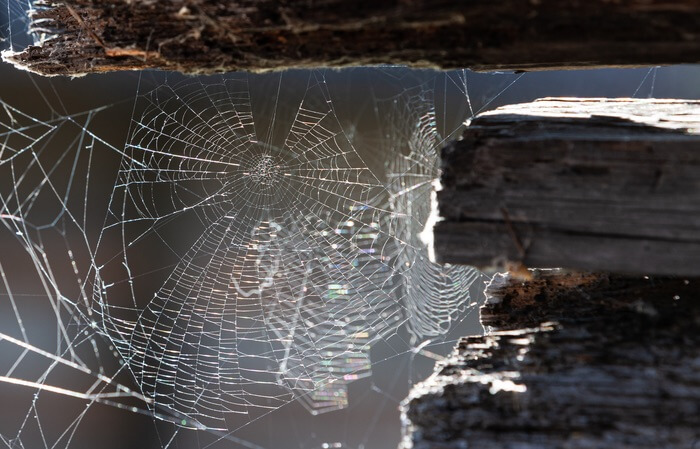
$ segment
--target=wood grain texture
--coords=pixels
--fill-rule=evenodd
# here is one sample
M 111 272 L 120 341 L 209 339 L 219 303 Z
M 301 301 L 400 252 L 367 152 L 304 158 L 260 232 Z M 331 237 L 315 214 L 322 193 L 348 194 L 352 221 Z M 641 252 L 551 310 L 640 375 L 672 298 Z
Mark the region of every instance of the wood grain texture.
M 74 75 L 115 70 L 156 68 L 194 73 L 206 73 L 237 70 L 263 71 L 296 67 L 336 67 L 381 64 L 405 64 L 417 67 L 529 70 L 559 68 L 656 65 L 700 62 L 700 3 L 695 0 L 511 0 L 494 2 L 490 0 L 249 0 L 233 1 L 195 0 L 149 1 L 68 0 L 38 2 L 33 17 L 36 25 L 55 37 L 19 53 L 5 54 L 5 59 L 28 70 L 47 75 Z
M 492 331 L 485 336 L 463 338 L 448 359 L 438 365 L 433 376 L 415 387 L 401 406 L 404 429 L 403 448 L 426 449 L 498 448 L 517 449 L 621 449 L 696 448 L 700 446 L 700 298 L 698 294 L 699 278 L 684 279 L 625 277 L 608 275 L 547 273 L 536 272 L 533 279 L 527 282 L 499 275 L 489 288 L 486 303 L 481 310 L 482 322 Z
M 481 115 L 472 120 L 461 139 L 447 146 L 441 153 L 442 189 L 437 195 L 439 214 L 442 219 L 434 228 L 434 252 L 438 262 L 459 263 L 480 266 L 498 266 L 510 261 L 533 267 L 550 268 L 560 267 L 626 273 L 700 275 L 700 102 L 676 100 L 586 99 L 541 99 L 533 103 L 507 106 Z

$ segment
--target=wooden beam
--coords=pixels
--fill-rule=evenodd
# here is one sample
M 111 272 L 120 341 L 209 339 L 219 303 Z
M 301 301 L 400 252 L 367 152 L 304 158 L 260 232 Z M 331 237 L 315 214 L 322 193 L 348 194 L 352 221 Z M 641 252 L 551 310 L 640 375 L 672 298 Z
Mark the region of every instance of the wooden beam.
M 531 282 L 497 275 L 487 292 L 487 302 L 481 309 L 482 323 L 492 331 L 485 336 L 464 337 L 450 356 L 438 365 L 433 376 L 415 387 L 402 405 L 404 429 L 403 449 L 524 448 L 554 449 L 567 447 L 576 448 L 618 449 L 693 448 L 700 442 L 700 300 L 698 292 L 700 279 L 623 277 L 607 275 L 534 272 Z
M 231 2 L 216 0 L 176 0 L 164 2 L 89 0 L 69 0 L 41 3 L 33 12 L 34 26 L 53 37 L 20 53 L 5 53 L 4 58 L 28 70 L 47 75 L 70 75 L 117 70 L 156 68 L 194 73 L 205 73 L 238 70 L 264 71 L 297 67 L 335 67 L 380 64 L 405 64 L 418 67 L 528 70 L 583 67 L 656 65 L 700 62 L 700 2 L 693 0 L 511 0 L 495 2 L 491 0 L 312 0 L 302 1 L 250 0 Z
M 551 98 L 524 104 L 507 106 L 478 116 L 469 124 L 461 140 L 455 141 L 441 152 L 441 190 L 437 195 L 439 214 L 442 219 L 434 228 L 434 250 L 436 261 L 481 266 L 501 266 L 511 262 L 542 268 L 560 267 L 622 273 L 700 275 L 700 105 L 698 101 L 671 100 L 595 99 Z

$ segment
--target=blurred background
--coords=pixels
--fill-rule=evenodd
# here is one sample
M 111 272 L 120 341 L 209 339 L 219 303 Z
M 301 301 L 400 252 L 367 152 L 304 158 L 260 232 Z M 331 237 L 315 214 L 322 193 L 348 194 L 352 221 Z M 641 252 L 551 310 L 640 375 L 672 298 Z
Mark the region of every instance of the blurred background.
M 277 405 L 226 421 L 226 430 L 191 430 L 178 425 L 186 417 L 147 405 L 133 394 L 94 397 L 93 392 L 140 390 L 103 323 L 96 304 L 103 299 L 137 312 L 144 309 L 207 226 L 201 218 L 189 216 L 168 223 L 170 227 L 154 241 L 125 248 L 122 227 L 110 227 L 125 170 L 125 154 L 148 114 L 149 104 L 163 86 L 178 86 L 173 115 L 187 107 L 186 95 L 227 79 L 245 79 L 257 128 L 285 136 L 311 93 L 306 89 L 310 79 L 320 80 L 341 134 L 384 196 L 377 197 L 376 211 L 395 210 L 382 233 L 388 240 L 405 231 L 395 222 L 397 203 L 408 216 L 411 235 L 418 233 L 429 198 L 431 177 L 437 176 L 436 156 L 443 143 L 458 136 L 465 120 L 482 111 L 546 96 L 700 98 L 700 66 L 689 66 L 583 71 L 515 73 L 477 73 L 466 70 L 443 72 L 382 67 L 189 78 L 175 73 L 132 72 L 91 75 L 76 79 L 39 77 L 0 63 L 0 311 L 0 399 L 0 447 L 17 448 L 328 448 L 395 448 L 400 440 L 399 405 L 413 384 L 429 376 L 436 362 L 449 353 L 459 337 L 481 333 L 477 309 L 486 275 L 476 274 L 456 291 L 447 289 L 436 276 L 435 286 L 407 287 L 413 272 L 394 267 L 397 297 L 418 300 L 423 295 L 455 304 L 438 334 L 416 337 L 416 303 L 401 303 L 402 324 L 378 337 L 369 350 L 370 372 L 348 384 L 347 407 L 314 416 L 302 402 L 290 398 Z M 24 3 L 5 0 L 7 8 L 0 8 L 0 30 L 4 49 L 18 49 L 29 43 Z M 183 204 L 174 205 L 172 191 L 151 197 L 155 207 L 183 209 Z M 104 284 L 119 284 L 120 297 L 101 295 L 97 273 Z M 429 266 L 420 250 L 410 258 L 413 267 Z M 447 269 L 436 268 L 436 273 L 452 278 Z

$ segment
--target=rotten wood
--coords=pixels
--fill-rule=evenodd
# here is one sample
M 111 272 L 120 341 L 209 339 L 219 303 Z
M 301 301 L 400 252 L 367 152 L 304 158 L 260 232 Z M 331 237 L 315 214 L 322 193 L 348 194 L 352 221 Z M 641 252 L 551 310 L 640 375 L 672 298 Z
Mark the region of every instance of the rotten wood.
M 494 2 L 490 0 L 338 0 L 308 1 L 248 0 L 233 2 L 208 0 L 138 1 L 71 0 L 37 2 L 33 11 L 34 26 L 51 38 L 18 53 L 5 53 L 4 58 L 27 70 L 47 75 L 71 75 L 118 70 L 157 68 L 192 73 L 206 73 L 239 70 L 261 71 L 299 67 L 335 67 L 384 64 L 404 64 L 418 67 L 528 70 L 583 67 L 656 65 L 700 62 L 700 3 L 695 0 L 513 0 Z
M 524 104 L 507 106 L 478 116 L 467 127 L 462 138 L 443 149 L 441 156 L 441 189 L 437 194 L 440 220 L 434 228 L 434 254 L 439 262 L 466 264 L 478 266 L 501 266 L 512 263 L 541 268 L 566 268 L 624 273 L 671 275 L 700 275 L 700 105 L 699 101 L 665 100 L 551 98 Z
M 537 272 L 530 282 L 498 275 L 487 291 L 487 302 L 481 309 L 482 322 L 491 332 L 485 336 L 463 338 L 448 359 L 438 365 L 434 375 L 415 387 L 402 405 L 404 428 L 403 448 L 426 449 L 498 448 L 523 449 L 619 449 L 700 448 L 700 279 L 627 277 L 601 274 L 564 274 L 556 272 Z

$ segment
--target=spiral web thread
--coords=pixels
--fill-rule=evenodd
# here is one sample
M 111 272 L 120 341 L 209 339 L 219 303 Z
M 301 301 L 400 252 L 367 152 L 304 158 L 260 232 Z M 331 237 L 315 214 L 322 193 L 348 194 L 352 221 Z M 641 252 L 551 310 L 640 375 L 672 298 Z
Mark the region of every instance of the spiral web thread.
M 315 413 L 347 406 L 346 382 L 369 374 L 369 348 L 372 342 L 395 330 L 405 318 L 394 283 L 392 262 L 386 249 L 388 245 L 406 245 L 379 228 L 392 219 L 393 214 L 377 204 L 386 191 L 369 170 L 345 136 L 335 116 L 323 76 L 313 72 L 287 135 L 282 140 L 269 129 L 261 137 L 255 127 L 247 77 L 228 76 L 202 82 L 162 85 L 140 97 L 145 104 L 144 114 L 136 118 L 112 201 L 110 227 L 119 228 L 124 237 L 124 264 L 128 266 L 129 250 L 148 234 L 156 232 L 161 222 L 176 219 L 180 214 L 193 213 L 205 228 L 143 312 L 135 300 L 133 312 L 111 309 L 108 288 L 96 289 L 104 325 L 144 391 L 159 406 L 175 410 L 209 426 L 221 427 L 227 413 L 249 413 L 251 408 L 276 408 L 297 396 Z

